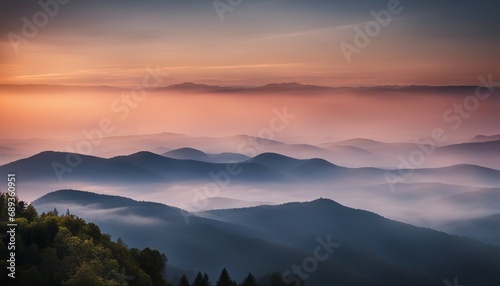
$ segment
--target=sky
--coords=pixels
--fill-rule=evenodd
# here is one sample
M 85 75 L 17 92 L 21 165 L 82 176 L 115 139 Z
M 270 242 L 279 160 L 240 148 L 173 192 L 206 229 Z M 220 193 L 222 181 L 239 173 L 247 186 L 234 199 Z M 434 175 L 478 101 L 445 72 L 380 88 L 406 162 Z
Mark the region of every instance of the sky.
M 105 133 L 107 145 L 123 153 L 130 152 L 129 146 L 114 146 L 112 136 L 151 134 L 170 132 L 196 137 L 222 137 L 244 134 L 264 137 L 280 117 L 275 113 L 285 110 L 294 117 L 282 130 L 274 130 L 271 138 L 285 142 L 316 144 L 355 138 L 365 138 L 388 142 L 411 142 L 430 137 L 437 128 L 448 138 L 442 145 L 468 141 L 475 136 L 499 134 L 500 86 L 500 1 L 494 0 L 283 0 L 32 0 L 0 0 L 0 159 L 11 151 L 29 157 L 44 149 L 68 150 L 88 141 L 88 133 L 101 128 L 103 120 L 111 124 L 113 130 Z M 188 93 L 147 90 L 147 96 L 128 103 L 135 87 L 144 87 L 145 78 L 152 74 L 162 79 L 157 84 L 164 86 L 186 82 L 213 85 L 246 87 L 289 82 L 336 87 L 367 87 L 392 85 L 475 86 L 481 84 L 480 76 L 492 79 L 496 93 L 488 99 L 478 99 L 471 88 L 449 89 L 445 92 L 412 91 L 388 92 L 377 89 L 360 89 L 318 94 L 252 93 Z M 145 139 L 133 148 L 143 150 L 149 141 Z M 232 148 L 224 152 L 241 152 Z M 468 103 L 469 111 L 462 110 Z M 36 138 L 53 138 L 45 141 Z
M 125 119 L 120 118 L 116 109 L 124 106 L 122 94 L 130 94 L 154 70 L 161 86 L 187 82 L 226 86 L 252 86 L 288 82 L 338 87 L 401 85 L 479 85 L 478 76 L 491 77 L 497 82 L 500 74 L 500 22 L 498 1 L 443 0 L 439 1 L 383 0 L 338 1 L 308 0 L 215 0 L 117 1 L 78 0 L 0 1 L 0 121 L 9 123 L 0 125 L 0 139 L 17 138 L 82 136 L 82 131 L 94 129 L 103 118 L 111 118 L 117 127 L 113 135 L 173 132 L 196 136 L 227 136 L 239 134 L 257 135 L 272 119 L 274 109 L 287 108 L 299 118 L 279 136 L 294 138 L 298 136 L 343 139 L 361 137 L 385 141 L 408 141 L 427 137 L 435 127 L 451 125 L 443 120 L 443 114 L 473 94 L 401 94 L 394 96 L 377 96 L 371 93 L 289 97 L 272 94 L 248 96 L 162 94 L 151 92 L 148 100 L 134 103 Z M 498 101 L 482 103 L 453 136 L 462 139 L 481 134 L 498 134 Z M 110 86 L 122 89 L 68 90 L 43 91 L 38 85 L 12 90 L 3 83 L 21 86 L 36 84 L 81 86 Z
M 159 66 L 166 77 L 165 84 L 188 82 L 225 85 L 260 85 L 272 82 L 293 82 L 331 86 L 424 85 L 475 85 L 479 74 L 500 73 L 500 36 L 500 19 L 497 15 L 500 7 L 499 1 L 467 1 L 463 0 L 423 1 L 403 0 L 399 2 L 382 0 L 336 1 L 272 0 L 211 1 L 205 0 L 126 1 L 69 1 L 43 0 L 52 15 L 48 16 L 37 1 L 0 1 L 0 84 L 47 84 L 133 86 L 142 79 L 146 66 Z M 383 14 L 382 10 L 389 11 L 391 20 L 383 26 L 373 26 L 367 44 L 355 45 L 355 37 L 375 20 L 372 12 Z M 351 52 L 349 61 L 340 46 L 348 44 Z M 28 28 L 35 24 L 35 32 Z M 398 9 L 387 9 L 392 5 Z

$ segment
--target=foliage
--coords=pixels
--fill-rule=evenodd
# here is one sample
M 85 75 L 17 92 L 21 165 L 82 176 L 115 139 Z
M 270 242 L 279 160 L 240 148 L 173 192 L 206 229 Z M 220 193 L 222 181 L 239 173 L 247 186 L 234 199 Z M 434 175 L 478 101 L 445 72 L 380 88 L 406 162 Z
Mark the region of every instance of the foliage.
M 185 275 L 183 275 L 180 280 L 178 284 L 178 286 L 190 286 L 190 285 L 189 281 Z
M 208 276 L 205 272 L 205 275 L 204 275 L 200 272 L 199 271 L 195 278 L 192 284 L 192 286 L 210 286 L 211 284 L 209 280 L 208 281 Z
M 257 286 L 256 278 L 250 273 L 249 273 L 247 277 L 244 280 L 241 285 L 242 286 Z
M 232 281 L 232 280 L 226 268 L 225 267 L 222 271 L 216 284 L 216 286 L 234 286 L 236 283 Z
M 135 285 L 139 286 L 146 285 L 170 285 L 163 279 L 166 267 L 167 258 L 157 250 L 147 248 L 143 250 L 130 249 L 122 242 L 113 242 L 109 235 L 102 234 L 98 226 L 92 223 L 87 223 L 82 219 L 70 214 L 69 209 L 64 216 L 59 216 L 57 210 L 39 215 L 34 207 L 16 199 L 16 277 L 15 282 L 19 285 L 101 285 L 106 286 Z M 0 193 L 0 233 L 5 233 L 8 229 L 7 195 Z M 6 260 L 0 260 L 0 285 L 11 285 L 13 281 L 8 284 L 3 281 L 11 278 L 7 277 Z M 8 254 L 6 246 L 8 242 L 6 237 L 0 241 L 0 256 L 6 258 Z
M 86 222 L 82 219 L 70 213 L 69 209 L 61 216 L 56 208 L 52 211 L 39 215 L 34 207 L 16 198 L 15 202 L 16 224 L 16 284 L 21 285 L 106 286 L 119 286 L 123 285 L 140 286 L 165 286 L 172 285 L 164 280 L 167 263 L 167 257 L 157 250 L 146 248 L 142 250 L 134 248 L 129 248 L 121 238 L 114 243 L 109 235 L 102 233 L 96 224 Z M 239 286 L 250 286 L 285 285 L 279 273 L 273 273 L 257 279 L 250 273 Z M 0 232 L 5 233 L 8 229 L 8 209 L 7 194 L 0 193 Z M 212 286 L 207 273 L 198 272 L 191 285 L 185 275 L 178 281 L 178 286 Z M 238 285 L 230 276 L 225 267 L 221 272 L 215 286 L 234 286 Z M 5 260 L 0 260 L 0 285 L 12 285 L 12 281 L 4 282 L 7 277 L 7 264 Z M 7 248 L 8 238 L 4 237 L 0 242 L 0 256 L 6 258 L 9 254 Z

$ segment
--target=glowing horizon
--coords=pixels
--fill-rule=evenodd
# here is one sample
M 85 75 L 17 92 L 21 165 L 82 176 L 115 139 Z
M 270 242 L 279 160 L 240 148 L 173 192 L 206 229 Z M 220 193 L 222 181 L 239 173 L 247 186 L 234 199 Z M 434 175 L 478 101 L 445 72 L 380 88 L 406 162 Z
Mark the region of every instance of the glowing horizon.
M 137 87 L 166 86 L 186 82 L 223 86 L 261 86 L 271 83 L 297 82 L 302 84 L 335 87 L 383 86 L 391 85 L 462 86 L 498 85 L 500 38 L 496 35 L 500 21 L 492 4 L 445 0 L 438 3 L 434 1 L 363 0 L 359 2 L 315 0 L 309 1 L 244 1 L 225 10 L 217 10 L 211 1 L 106 1 L 87 1 L 48 0 L 39 2 L 3 1 L 0 10 L 0 84 L 20 84 L 22 89 L 4 87 L 0 91 L 0 120 L 16 124 L 2 124 L 0 138 L 16 138 L 81 136 L 82 130 L 94 128 L 101 118 L 111 117 L 117 124 L 116 135 L 154 133 L 167 131 L 196 136 L 225 136 L 239 134 L 254 134 L 268 122 L 272 109 L 287 106 L 301 118 L 281 136 L 321 136 L 347 139 L 360 137 L 386 141 L 397 141 L 428 137 L 433 128 L 443 125 L 443 112 L 475 93 L 403 93 L 394 97 L 368 92 L 364 94 L 357 91 L 338 92 L 327 98 L 320 95 L 306 94 L 300 97 L 271 92 L 246 96 L 239 94 L 226 95 L 215 93 L 165 95 L 150 89 L 148 99 L 138 103 L 124 122 L 112 108 L 114 102 Z M 492 99 L 486 104 L 482 104 L 453 137 L 466 138 L 481 134 L 495 134 L 500 132 L 493 122 L 497 121 L 496 100 Z M 92 90 L 66 90 L 23 86 L 30 84 L 99 87 Z M 122 90 L 105 90 L 101 86 L 122 87 Z M 492 77 L 489 83 L 482 82 L 479 77 Z
M 105 4 L 98 1 L 72 2 L 59 6 L 56 13 L 37 29 L 32 38 L 22 30 L 26 23 L 23 18 L 33 25 L 33 15 L 44 10 L 35 3 L 21 5 L 11 0 L 4 3 L 0 45 L 0 84 L 43 84 L 133 86 L 143 76 L 146 65 L 160 66 L 167 76 L 166 84 L 189 82 L 211 84 L 256 86 L 272 82 L 293 82 L 329 86 L 432 85 L 476 85 L 478 74 L 500 73 L 500 59 L 496 56 L 500 43 L 496 34 L 498 23 L 491 8 L 482 3 L 471 4 L 466 1 L 445 1 L 441 3 L 400 1 L 397 12 L 386 26 L 381 25 L 379 34 L 370 38 L 367 47 L 355 47 L 360 51 L 350 55 L 350 64 L 339 47 L 343 42 L 353 46 L 357 28 L 363 30 L 376 19 L 372 14 L 388 9 L 389 1 L 365 1 L 360 6 L 316 0 L 305 3 L 297 1 L 260 1 L 246 2 L 223 13 L 223 22 L 211 2 L 193 1 L 182 3 L 168 1 L 138 4 L 128 0 L 118 7 L 113 1 Z M 482 20 L 453 25 L 453 21 L 465 17 Z M 11 39 L 13 34 L 25 38 L 25 42 Z

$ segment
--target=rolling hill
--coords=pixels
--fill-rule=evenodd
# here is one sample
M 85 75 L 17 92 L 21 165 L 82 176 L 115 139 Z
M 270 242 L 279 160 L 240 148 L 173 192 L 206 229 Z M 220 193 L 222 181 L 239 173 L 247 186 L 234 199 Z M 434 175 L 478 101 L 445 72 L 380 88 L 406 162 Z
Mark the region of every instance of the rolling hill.
M 448 232 L 457 234 L 472 238 L 483 242 L 492 244 L 500 247 L 500 213 L 487 216 L 473 219 L 456 221 L 446 223 L 442 228 Z
M 140 202 L 122 198 L 74 191 L 57 191 L 32 202 L 41 211 L 69 208 L 72 212 L 98 224 L 103 230 L 112 234 L 114 238 L 121 237 L 135 247 L 149 246 L 157 248 L 167 254 L 170 263 L 181 268 L 206 271 L 213 275 L 226 266 L 237 280 L 251 271 L 258 275 L 276 271 L 284 272 L 294 265 L 300 265 L 305 258 L 310 257 L 317 246 L 329 242 L 339 243 L 327 260 L 318 263 L 318 269 L 309 275 L 306 283 L 313 285 L 330 285 L 334 282 L 340 285 L 442 285 L 443 278 L 460 276 L 460 282 L 470 285 L 482 285 L 500 283 L 497 270 L 500 265 L 500 249 L 471 240 L 386 219 L 373 213 L 349 208 L 330 200 L 321 199 L 310 202 L 227 210 L 211 211 L 194 216 L 179 209 L 156 203 Z
M 163 156 L 175 159 L 186 160 L 193 160 L 212 163 L 228 163 L 241 162 L 250 158 L 242 154 L 236 153 L 232 153 L 228 152 L 217 154 L 208 154 L 204 152 L 197 149 L 191 148 L 181 148 L 179 149 L 173 150 L 162 154 Z
M 386 184 L 386 170 L 375 168 L 349 168 L 338 166 L 320 158 L 304 159 L 298 159 L 274 153 L 263 153 L 240 163 L 229 164 L 177 159 L 170 158 L 146 151 L 138 152 L 130 155 L 114 157 L 108 159 L 79 154 L 46 151 L 24 159 L 0 166 L 0 174 L 6 174 L 10 172 L 17 172 L 22 176 L 24 181 L 34 182 L 41 181 L 59 181 L 57 173 L 62 174 L 63 180 L 72 181 L 105 182 L 128 183 L 170 183 L 184 181 L 212 181 L 218 174 L 229 180 L 245 183 L 249 185 L 270 182 L 290 183 L 301 182 L 313 182 L 319 180 L 327 182 L 348 183 L 355 183 L 360 186 Z M 479 166 L 462 164 L 448 167 L 410 170 L 389 170 L 395 175 L 402 173 L 412 173 L 410 177 L 402 178 L 408 183 L 438 183 L 480 187 L 500 187 L 500 171 Z M 229 176 L 228 169 L 241 170 Z M 73 165 L 80 160 L 79 164 Z

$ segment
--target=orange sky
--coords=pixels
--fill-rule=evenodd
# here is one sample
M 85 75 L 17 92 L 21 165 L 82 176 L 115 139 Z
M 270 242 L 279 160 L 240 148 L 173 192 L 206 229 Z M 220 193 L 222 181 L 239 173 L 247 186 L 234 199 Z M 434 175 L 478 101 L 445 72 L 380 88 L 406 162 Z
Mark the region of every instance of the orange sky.
M 342 42 L 354 45 L 356 27 L 362 29 L 375 18 L 370 13 L 386 9 L 387 1 L 362 1 L 365 5 L 344 4 L 315 0 L 306 4 L 301 1 L 270 2 L 258 1 L 244 4 L 225 14 L 222 22 L 212 5 L 205 5 L 203 1 L 189 1 L 185 3 L 171 3 L 145 2 L 140 5 L 132 1 L 102 3 L 98 1 L 89 1 L 61 6 L 56 14 L 32 37 L 17 46 L 8 35 L 23 36 L 23 18 L 33 21 L 31 16 L 42 9 L 36 4 L 7 2 L 2 10 L 0 49 L 0 83 L 27 84 L 39 83 L 46 84 L 132 86 L 143 76 L 147 65 L 160 66 L 168 84 L 188 81 L 211 84 L 234 85 L 260 85 L 272 82 L 295 82 L 332 86 L 365 86 L 399 84 L 436 85 L 475 85 L 479 74 L 500 73 L 498 26 L 497 16 L 491 14 L 492 7 L 479 3 L 472 6 L 463 1 L 402 3 L 403 12 L 392 16 L 392 21 L 371 39 L 368 46 L 360 48 L 360 54 L 353 54 L 349 64 L 339 46 Z
M 74 1 L 62 6 L 32 35 L 27 36 L 23 29 L 42 8 L 35 2 L 4 1 L 0 7 L 0 84 L 44 84 L 124 87 L 126 93 L 132 87 L 141 85 L 149 67 L 158 67 L 158 75 L 163 78 L 161 85 L 190 82 L 231 86 L 256 86 L 274 82 L 293 82 L 329 86 L 438 85 L 479 85 L 478 76 L 491 74 L 496 79 L 500 74 L 497 2 L 488 5 L 460 0 L 402 2 L 402 13 L 391 15 L 391 22 L 370 39 L 370 43 L 351 56 L 350 63 L 339 47 L 342 43 L 355 44 L 356 31 L 375 21 L 372 13 L 387 9 L 387 1 L 327 1 L 323 0 L 299 1 L 247 1 L 220 18 L 210 1 L 92 1 Z M 110 107 L 121 91 L 71 91 L 43 92 L 37 88 L 13 91 L 4 88 L 0 93 L 0 120 L 5 123 L 0 128 L 2 138 L 80 136 L 83 129 L 94 127 L 100 119 L 114 116 L 118 135 L 170 131 L 193 135 L 220 136 L 243 133 L 254 134 L 268 121 L 272 109 L 288 106 L 301 117 L 284 135 L 314 135 L 345 138 L 358 137 L 408 139 L 425 136 L 434 126 L 443 124 L 442 113 L 466 96 L 412 94 L 404 101 L 369 95 L 362 99 L 352 94 L 337 95 L 327 100 L 320 96 L 288 97 L 269 95 L 246 98 L 242 96 L 205 95 L 201 97 L 180 95 L 154 95 L 134 110 L 126 121 L 117 119 Z M 460 132 L 461 136 L 498 132 L 491 124 L 496 120 L 494 106 L 483 104 Z M 21 42 L 12 42 L 13 35 L 26 38 Z
M 132 98 L 127 102 L 122 97 L 130 94 L 132 90 L 99 88 L 91 89 L 78 88 L 64 89 L 57 87 L 42 90 L 36 86 L 32 88 L 0 89 L 0 121 L 10 123 L 0 125 L 0 139 L 12 138 L 42 138 L 83 137 L 84 131 L 98 128 L 103 119 L 110 120 L 115 128 L 108 136 L 170 132 L 196 136 L 230 136 L 240 134 L 258 135 L 262 129 L 269 128 L 271 119 L 275 116 L 274 109 L 282 110 L 286 107 L 287 112 L 296 116 L 284 130 L 274 134 L 275 139 L 309 137 L 327 141 L 361 137 L 385 141 L 413 141 L 420 138 L 430 137 L 433 129 L 444 128 L 451 140 L 471 138 L 479 134 L 494 134 L 499 132 L 498 127 L 500 103 L 495 96 L 480 103 L 476 111 L 470 112 L 456 131 L 452 129 L 452 123 L 444 121 L 443 116 L 447 110 L 453 110 L 455 104 L 461 104 L 474 93 L 466 90 L 458 92 L 383 92 L 370 90 L 362 91 L 333 91 L 325 93 L 307 93 L 303 94 L 283 93 L 207 93 L 195 94 L 188 92 L 158 91 L 148 91 L 143 101 L 137 101 Z

